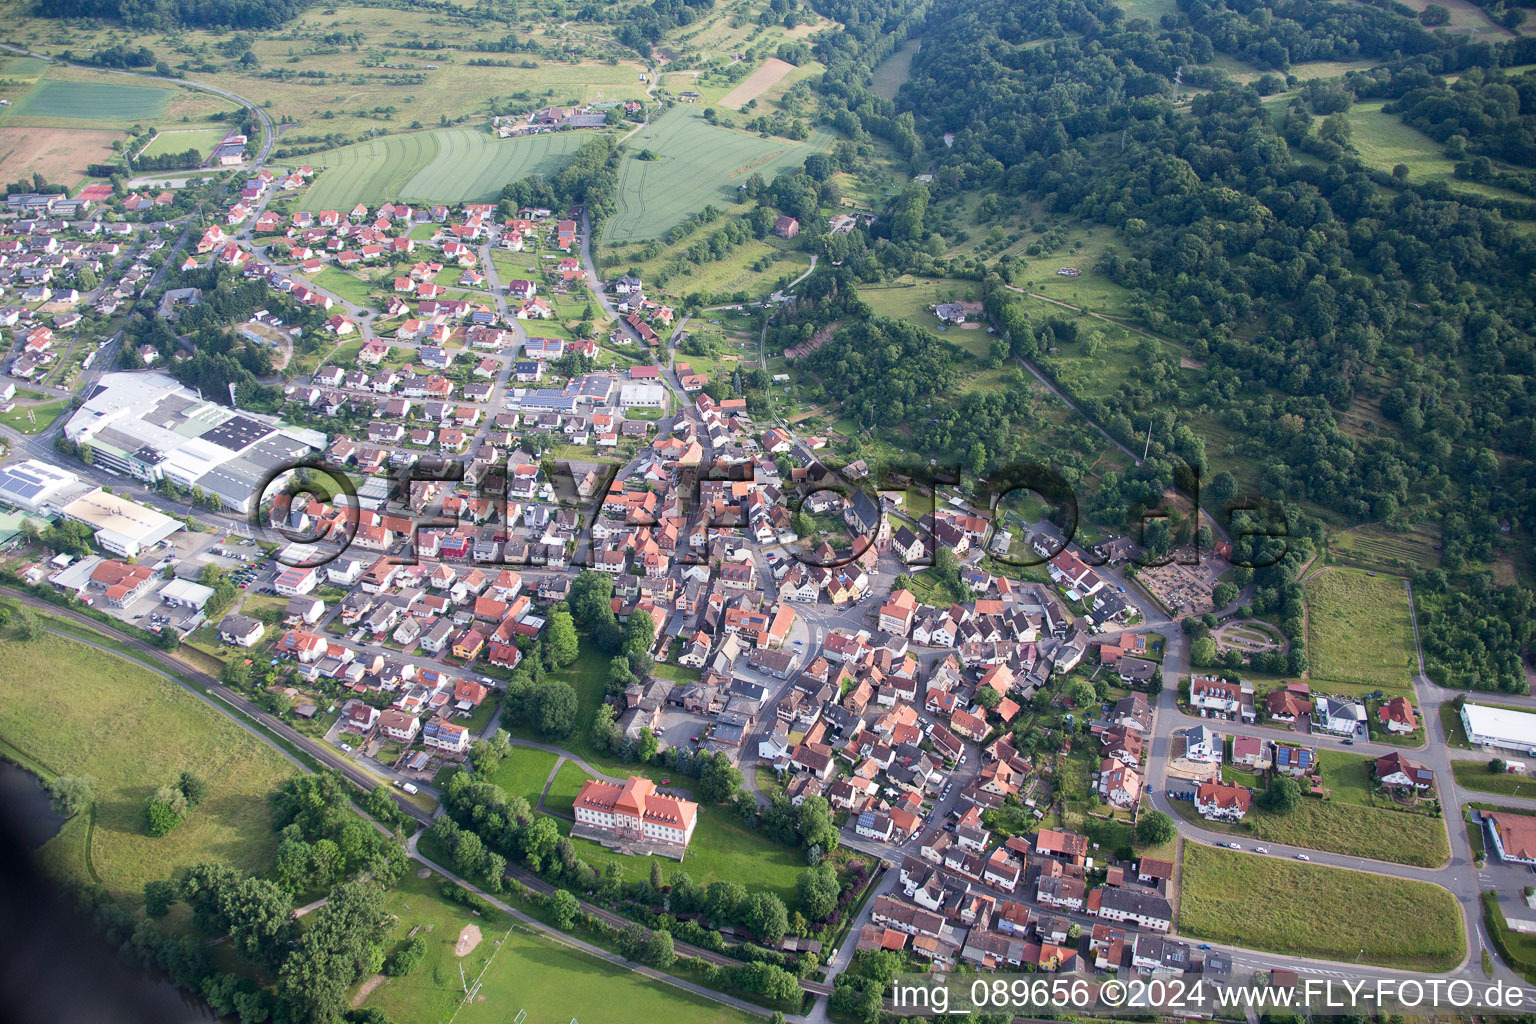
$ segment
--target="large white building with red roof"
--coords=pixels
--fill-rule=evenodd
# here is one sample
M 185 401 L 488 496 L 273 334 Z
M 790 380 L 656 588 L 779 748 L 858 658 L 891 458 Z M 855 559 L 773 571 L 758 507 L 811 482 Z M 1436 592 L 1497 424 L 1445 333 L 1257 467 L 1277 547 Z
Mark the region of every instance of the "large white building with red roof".
M 698 805 L 693 802 L 658 793 L 654 783 L 646 778 L 631 776 L 622 784 L 603 780 L 586 780 L 573 804 L 577 824 L 609 834 L 615 839 L 654 843 L 664 843 L 686 847 L 691 840 L 697 821 Z

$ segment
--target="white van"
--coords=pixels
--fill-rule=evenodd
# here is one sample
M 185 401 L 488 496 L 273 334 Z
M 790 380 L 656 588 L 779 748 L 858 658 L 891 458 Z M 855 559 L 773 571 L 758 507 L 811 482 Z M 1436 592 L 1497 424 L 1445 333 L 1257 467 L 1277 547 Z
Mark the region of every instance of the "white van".
M 414 795 L 418 793 L 418 787 L 412 783 L 404 783 L 401 788 L 406 794 Z

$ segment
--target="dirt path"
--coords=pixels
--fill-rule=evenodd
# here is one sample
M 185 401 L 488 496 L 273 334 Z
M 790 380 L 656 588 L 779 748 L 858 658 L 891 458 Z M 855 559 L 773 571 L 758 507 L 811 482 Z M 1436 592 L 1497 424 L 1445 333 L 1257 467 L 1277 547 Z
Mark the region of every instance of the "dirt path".
M 352 998 L 350 1005 L 353 1009 L 359 1008 L 376 989 L 387 980 L 384 974 L 375 974 L 362 984 Z

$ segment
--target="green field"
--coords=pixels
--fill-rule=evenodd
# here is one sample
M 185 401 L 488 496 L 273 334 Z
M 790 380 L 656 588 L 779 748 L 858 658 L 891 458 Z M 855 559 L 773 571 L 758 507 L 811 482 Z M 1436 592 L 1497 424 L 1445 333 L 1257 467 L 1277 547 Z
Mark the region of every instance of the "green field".
M 441 876 L 434 874 L 424 880 L 410 873 L 387 896 L 386 910 L 398 917 L 386 948 L 392 953 L 414 932 L 427 943 L 425 958 L 408 976 L 387 979 L 368 995 L 365 1005 L 382 1009 L 392 1020 L 431 1024 L 450 1020 L 504 1024 L 526 1009 L 526 1024 L 564 1024 L 571 1020 L 665 1020 L 674 1024 L 746 1024 L 755 1018 L 671 986 L 613 966 L 542 935 L 497 910 L 478 916 L 441 896 Z M 462 929 L 471 925 L 482 930 L 481 942 L 461 958 L 454 949 Z M 473 986 L 477 979 L 482 986 L 474 1002 L 460 1006 L 463 996 L 460 968 Z
M 1223 942 L 1290 955 L 1420 970 L 1446 970 L 1460 962 L 1466 951 L 1460 911 L 1453 897 L 1440 886 L 1185 843 L 1178 929 L 1182 937 Z
M 1307 638 L 1312 678 L 1379 686 L 1401 690 L 1411 684 L 1415 662 L 1411 619 L 1406 589 L 1402 580 L 1394 577 L 1373 577 L 1360 572 L 1333 569 L 1322 572 L 1304 584 L 1308 610 Z M 1314 689 L 1325 689 L 1324 685 L 1314 682 Z
M 500 787 L 511 797 L 521 796 L 528 801 L 530 808 L 535 808 L 558 755 L 550 752 L 527 747 L 515 747 L 489 780 Z
M 495 201 L 504 185 L 531 175 L 550 175 L 559 171 L 578 147 L 592 135 L 585 132 L 550 133 L 519 139 L 500 140 L 480 129 L 452 128 L 386 137 L 319 153 L 307 158 L 310 165 L 325 168 L 300 202 L 302 210 L 349 209 L 358 202 L 374 205 L 393 199 L 450 203 Z
M 313 284 L 343 299 L 365 308 L 376 305 L 371 297 L 376 293 L 383 293 L 389 290 L 389 286 L 376 286 L 351 271 L 332 266 L 326 266 L 310 278 Z M 363 273 L 378 273 L 377 268 Z
M 189 149 L 196 149 L 206 157 L 228 134 L 227 128 L 170 130 L 159 132 L 154 139 L 138 156 L 155 156 L 185 152 Z
M 603 226 L 604 242 L 623 242 L 655 238 L 710 203 L 720 208 L 733 203 L 738 187 L 754 173 L 769 181 L 781 170 L 801 165 L 807 155 L 829 149 L 835 138 L 823 130 L 814 130 L 806 141 L 796 142 L 779 138 L 765 138 L 707 123 L 696 107 L 678 106 L 635 133 L 626 146 L 629 155 L 620 166 L 618 210 Z M 648 148 L 659 159 L 642 161 L 633 155 Z
M 1436 547 L 1439 542 L 1438 533 L 1432 527 L 1420 526 L 1410 531 L 1398 533 L 1377 525 L 1369 525 L 1330 534 L 1328 541 L 1330 553 L 1340 560 L 1369 569 L 1410 575 L 1420 569 L 1435 567 L 1440 563 Z
M 96 877 L 116 895 L 137 895 L 147 880 L 167 877 L 196 862 L 214 858 L 254 872 L 267 868 L 278 841 L 266 796 L 296 770 L 283 756 L 178 686 L 120 658 L 75 641 L 52 636 L 33 642 L 0 641 L 0 658 L 8 667 L 0 678 L 0 738 L 26 761 L 52 774 L 87 774 L 97 782 L 93 829 L 88 811 L 72 819 L 41 851 L 49 868 L 78 881 Z M 175 830 L 161 839 L 145 835 L 143 823 L 144 801 L 156 787 L 174 780 L 182 770 L 193 770 L 211 785 L 210 796 Z
M 1536 780 L 1526 775 L 1506 773 L 1496 773 L 1489 771 L 1486 762 L 1452 761 L 1453 773 L 1457 784 L 1467 789 L 1494 794 L 1522 798 L 1536 798 Z
M 155 86 L 125 85 L 43 79 L 16 102 L 11 109 L 11 115 L 22 117 L 75 118 L 91 120 L 139 121 L 156 118 L 163 112 L 172 94 L 170 89 Z

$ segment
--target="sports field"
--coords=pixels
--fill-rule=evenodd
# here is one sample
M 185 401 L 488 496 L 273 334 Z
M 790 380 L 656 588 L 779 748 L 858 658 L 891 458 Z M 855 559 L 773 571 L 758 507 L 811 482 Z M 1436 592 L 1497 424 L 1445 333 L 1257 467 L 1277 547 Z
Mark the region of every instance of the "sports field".
M 188 129 L 160 131 L 150 143 L 137 155 L 142 156 L 157 156 L 184 152 L 189 149 L 196 149 L 206 157 L 228 133 L 228 129 L 215 128 L 213 129 Z
M 364 982 L 366 1005 L 382 1010 L 396 1021 L 509 1024 L 526 1010 L 525 1024 L 565 1024 L 569 1021 L 667 1021 L 673 1024 L 746 1024 L 761 1019 L 610 964 L 541 935 L 496 909 L 479 916 L 441 896 L 442 877 L 434 873 L 424 880 L 411 873 L 386 895 L 386 909 L 397 918 L 385 947 L 391 954 L 414 934 L 427 946 L 422 962 L 406 976 Z M 475 992 L 474 999 L 464 1002 L 465 981 Z
M 40 852 L 48 868 L 78 881 L 98 880 L 117 896 L 137 894 L 147 880 L 168 877 L 196 861 L 211 859 L 256 871 L 266 869 L 277 843 L 267 795 L 297 770 L 282 755 L 182 688 L 119 657 L 73 640 L 51 635 L 29 642 L 0 638 L 0 659 L 9 669 L 0 674 L 0 741 L 24 764 L 51 774 L 85 774 L 95 778 L 95 809 L 73 817 Z M 175 780 L 182 770 L 194 771 L 210 784 L 210 795 L 168 836 L 150 839 L 143 827 L 144 800 L 156 787 Z
M 159 87 L 45 79 L 37 83 L 14 104 L 11 114 L 20 117 L 75 118 L 95 121 L 110 120 L 133 121 L 154 119 L 162 114 L 171 96 L 171 90 Z
M 732 202 L 739 186 L 755 173 L 770 181 L 780 170 L 801 165 L 808 155 L 830 149 L 835 136 L 817 129 L 803 143 L 777 138 L 765 138 L 707 123 L 698 108 L 679 105 L 637 132 L 625 146 L 629 156 L 621 163 L 618 211 L 606 221 L 603 233 L 605 242 L 624 242 L 655 238 L 710 203 L 720 207 Z M 633 155 L 649 149 L 658 159 L 642 160 Z
M 550 133 L 519 139 L 500 140 L 478 129 L 454 128 L 392 136 L 346 146 L 308 157 L 310 164 L 324 169 L 300 203 L 305 210 L 347 209 L 361 201 L 371 206 L 387 200 L 431 201 L 447 203 L 495 201 L 506 184 L 531 175 L 552 175 L 565 166 L 573 152 L 592 135 L 585 132 Z

